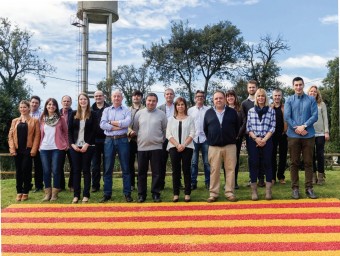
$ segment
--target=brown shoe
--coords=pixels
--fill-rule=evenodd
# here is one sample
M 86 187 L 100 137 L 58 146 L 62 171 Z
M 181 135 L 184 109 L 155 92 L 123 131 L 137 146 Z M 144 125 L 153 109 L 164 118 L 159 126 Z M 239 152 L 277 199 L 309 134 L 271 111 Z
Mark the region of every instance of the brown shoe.
M 16 199 L 16 201 L 21 201 L 22 197 L 23 194 L 17 194 Z
M 280 179 L 279 182 L 281 184 L 286 184 L 286 183 L 285 179 Z
M 210 196 L 207 200 L 208 203 L 216 202 L 217 200 L 217 198 L 216 197 Z
M 225 198 L 229 201 L 232 202 L 237 202 L 237 199 L 235 195 L 231 195 L 231 196 Z
M 28 194 L 23 194 L 21 198 L 21 201 L 24 201 L 28 200 Z

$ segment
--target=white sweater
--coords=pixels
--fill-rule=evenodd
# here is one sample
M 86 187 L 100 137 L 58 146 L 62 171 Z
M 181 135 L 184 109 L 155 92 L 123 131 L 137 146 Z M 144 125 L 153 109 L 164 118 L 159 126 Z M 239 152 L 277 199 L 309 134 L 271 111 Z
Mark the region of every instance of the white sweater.
M 167 148 L 168 151 L 171 147 L 176 147 L 170 142 L 170 138 L 174 138 L 178 143 L 179 141 L 179 133 L 178 135 L 179 120 L 178 120 L 173 117 L 169 117 L 166 132 L 166 137 L 169 141 Z M 186 138 L 190 136 L 192 138 L 196 137 L 195 136 L 195 124 L 193 118 L 189 115 L 186 119 L 182 120 L 182 129 L 181 144 L 184 144 Z M 193 141 L 186 147 L 194 149 Z

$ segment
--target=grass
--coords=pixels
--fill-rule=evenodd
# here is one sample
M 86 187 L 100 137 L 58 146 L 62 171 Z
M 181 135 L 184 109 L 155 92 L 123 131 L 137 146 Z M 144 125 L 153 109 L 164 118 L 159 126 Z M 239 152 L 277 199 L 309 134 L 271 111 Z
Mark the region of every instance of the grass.
M 3 179 L 1 182 L 1 208 L 4 208 L 12 204 L 29 204 L 42 203 L 41 201 L 44 195 L 43 192 L 33 193 L 29 193 L 29 200 L 24 202 L 16 202 L 15 199 L 16 194 L 15 185 L 15 179 Z M 332 169 L 334 170 L 326 170 L 326 184 L 322 186 L 317 185 L 313 186 L 316 193 L 320 198 L 336 198 L 340 199 L 340 195 L 338 189 L 340 182 L 340 170 Z M 290 199 L 291 191 L 291 184 L 288 171 L 285 173 L 287 182 L 285 185 L 279 184 L 275 184 L 273 188 L 273 198 L 279 200 Z M 246 186 L 248 179 L 248 172 L 240 172 L 238 182 L 240 186 L 240 189 L 236 190 L 235 194 L 239 200 L 250 200 L 250 189 Z M 191 197 L 193 202 L 200 202 L 205 201 L 209 197 L 209 193 L 204 186 L 204 176 L 198 176 L 198 189 L 193 191 Z M 119 177 L 113 177 L 113 188 L 112 203 L 117 202 L 126 202 L 122 192 L 122 179 Z M 166 187 L 161 196 L 164 202 L 168 202 L 172 201 L 172 181 L 171 176 L 166 176 Z M 66 191 L 59 192 L 59 199 L 55 203 L 70 204 L 73 198 L 73 193 Z M 102 190 L 95 193 L 91 193 L 91 197 L 89 203 L 98 203 L 103 194 Z M 300 190 L 302 198 L 304 198 L 304 172 L 300 171 Z M 223 193 L 223 188 L 224 184 L 223 180 L 223 174 L 221 174 L 221 188 L 219 201 L 225 201 Z M 265 188 L 259 188 L 259 196 L 260 200 L 264 200 Z M 152 202 L 150 190 L 149 191 L 146 202 Z M 132 195 L 135 201 L 137 198 L 137 192 L 133 190 Z M 184 201 L 183 191 L 180 196 L 180 201 Z M 148 182 L 148 188 L 150 188 L 151 180 L 149 177 Z M 50 204 L 47 202 L 43 204 Z

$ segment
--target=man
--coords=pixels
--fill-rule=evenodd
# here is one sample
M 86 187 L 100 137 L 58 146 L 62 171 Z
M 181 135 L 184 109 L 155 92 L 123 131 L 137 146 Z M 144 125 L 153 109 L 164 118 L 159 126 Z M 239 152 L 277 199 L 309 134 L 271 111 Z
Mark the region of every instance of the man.
M 241 103 L 242 108 L 243 112 L 244 120 L 241 128 L 242 134 L 244 134 L 246 142 L 247 150 L 248 148 L 249 136 L 246 132 L 246 129 L 247 117 L 249 109 L 253 108 L 254 106 L 255 98 L 255 94 L 258 88 L 257 86 L 257 82 L 254 80 L 249 80 L 247 84 L 248 98 Z M 259 175 L 259 181 L 258 186 L 263 187 L 265 186 L 263 168 L 260 168 Z M 249 156 L 248 159 L 248 166 L 250 166 L 249 160 Z M 249 187 L 251 183 L 252 182 L 249 182 Z
M 34 193 L 38 192 L 43 190 L 43 173 L 41 160 L 39 151 L 37 151 L 37 153 L 35 157 L 33 157 L 34 167 L 34 172 L 35 188 Z M 39 96 L 33 95 L 30 99 L 30 116 L 40 121 L 40 116 L 41 118 L 42 113 L 39 109 L 41 102 L 41 100 Z
M 131 190 L 135 190 L 135 160 L 137 152 L 138 152 L 137 147 L 137 135 L 134 129 L 134 121 L 136 114 L 139 110 L 143 109 L 144 107 L 142 104 L 143 93 L 139 90 L 135 90 L 132 94 L 132 106 L 129 108 L 131 112 L 131 123 L 128 130 L 128 138 L 130 139 L 129 143 L 130 147 L 130 151 L 129 166 L 130 172 L 131 186 Z
M 102 155 L 103 157 L 103 170 L 105 170 L 105 154 L 104 147 L 105 137 L 104 131 L 100 127 L 100 122 L 104 109 L 110 105 L 105 102 L 104 92 L 97 90 L 94 94 L 95 103 L 90 107 L 96 114 L 98 120 L 98 124 L 95 137 L 95 151 L 91 163 L 92 184 L 92 188 L 91 192 L 96 192 L 100 189 L 101 171 Z
M 166 102 L 158 107 L 158 108 L 166 114 L 167 119 L 174 115 L 174 111 L 175 107 L 174 106 L 174 102 L 175 94 L 173 89 L 169 88 L 167 88 L 164 93 L 164 97 Z M 161 189 L 163 190 L 165 185 L 166 169 L 168 158 L 168 152 L 166 149 L 168 144 L 168 140 L 166 138 L 163 144 L 163 152 L 161 176 Z
M 104 130 L 106 137 L 104 144 L 104 152 L 105 157 L 104 164 L 105 167 L 104 172 L 104 193 L 103 198 L 99 201 L 102 203 L 109 201 L 112 196 L 112 175 L 116 153 L 118 153 L 123 180 L 123 192 L 125 196 L 126 202 L 132 202 L 130 177 L 129 164 L 129 147 L 127 135 L 128 130 L 131 120 L 131 113 L 128 108 L 122 105 L 123 95 L 121 91 L 115 89 L 112 93 L 111 99 L 112 101 L 112 106 L 105 108 L 102 114 L 100 124 L 100 128 Z
M 61 181 L 60 185 L 62 190 L 65 190 L 65 178 L 64 167 L 66 156 L 67 155 L 70 168 L 70 172 L 68 184 L 70 191 L 73 191 L 73 167 L 70 152 L 69 150 L 65 151 L 64 151 L 62 156 L 61 157 L 61 165 L 62 169 L 61 176 Z M 61 103 L 62 107 L 60 110 L 60 114 L 64 117 L 66 122 L 68 127 L 71 118 L 72 110 L 71 106 L 72 104 L 72 98 L 68 95 L 64 95 L 61 100 Z
M 236 156 L 236 139 L 239 129 L 239 124 L 236 110 L 227 106 L 226 105 L 225 93 L 222 91 L 216 91 L 213 96 L 214 108 L 208 109 L 206 112 L 204 119 L 203 128 L 209 145 L 208 156 L 210 167 L 210 196 L 206 201 L 210 203 L 217 200 L 219 194 L 220 182 L 221 159 L 224 163 L 225 171 L 226 172 L 225 189 L 225 196 L 229 202 L 236 202 L 238 198 L 234 195 Z
M 317 198 L 313 190 L 312 180 L 313 174 L 313 154 L 315 138 L 315 131 L 313 125 L 318 120 L 318 113 L 317 104 L 314 97 L 306 95 L 303 90 L 304 86 L 304 80 L 300 77 L 295 77 L 293 80 L 293 87 L 295 94 L 289 97 L 288 98 L 285 104 L 284 115 L 285 120 L 288 124 L 288 129 L 287 133 L 288 139 L 288 145 L 291 161 L 290 169 L 292 186 L 292 199 L 300 199 L 299 186 L 299 177 L 300 155 L 302 155 L 305 171 L 305 190 L 307 197 L 314 199 Z
M 164 112 L 156 108 L 158 100 L 156 93 L 149 93 L 146 98 L 146 108 L 141 110 L 136 114 L 134 122 L 134 128 L 137 135 L 138 155 L 138 202 L 141 203 L 146 200 L 147 192 L 147 175 L 149 164 L 151 165 L 152 179 L 151 189 L 152 197 L 154 202 L 161 202 L 160 191 L 161 193 L 161 182 L 165 181 L 161 179 L 162 162 L 158 160 L 162 159 L 163 151 L 162 147 L 165 139 L 167 122 L 167 118 Z
M 205 98 L 204 91 L 197 90 L 195 95 L 195 99 L 196 105 L 188 109 L 188 114 L 194 118 L 195 122 L 195 130 L 196 132 L 195 137 L 193 140 L 194 146 L 194 150 L 191 165 L 191 189 L 193 190 L 197 189 L 198 164 L 199 152 L 201 151 L 204 166 L 205 182 L 205 187 L 209 190 L 210 182 L 210 167 L 208 159 L 208 146 L 207 139 L 203 130 L 203 124 L 204 116 L 206 112 L 210 107 L 204 105 Z
M 284 173 L 286 168 L 287 156 L 288 147 L 287 142 L 287 137 L 286 133 L 287 129 L 287 124 L 284 120 L 284 105 L 282 101 L 282 89 L 274 89 L 272 93 L 273 102 L 272 106 L 275 112 L 276 120 L 276 124 L 275 131 L 272 137 L 273 144 L 272 159 L 273 183 L 277 182 L 276 181 L 276 176 L 278 179 L 280 184 L 285 184 L 285 178 Z M 279 164 L 277 164 L 277 147 L 279 147 Z

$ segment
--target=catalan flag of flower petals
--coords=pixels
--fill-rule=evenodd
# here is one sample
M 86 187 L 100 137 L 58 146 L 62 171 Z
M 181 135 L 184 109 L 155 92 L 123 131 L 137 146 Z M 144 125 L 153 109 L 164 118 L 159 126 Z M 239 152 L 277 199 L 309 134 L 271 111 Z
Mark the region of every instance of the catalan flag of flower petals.
M 274 201 L 251 202 L 245 201 L 236 203 L 220 202 L 211 204 L 205 203 L 170 203 L 120 204 L 116 203 L 108 204 L 67 205 L 57 204 L 41 204 L 37 205 L 17 204 L 2 210 L 1 226 L 2 242 L 2 255 L 99 255 L 122 255 L 126 256 L 141 255 L 150 256 L 211 255 L 246 256 L 250 255 L 265 256 L 288 255 L 329 256 L 340 255 L 340 201 L 336 199 L 318 199 L 320 200 Z

